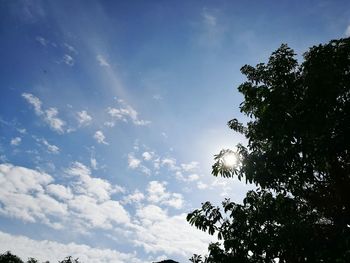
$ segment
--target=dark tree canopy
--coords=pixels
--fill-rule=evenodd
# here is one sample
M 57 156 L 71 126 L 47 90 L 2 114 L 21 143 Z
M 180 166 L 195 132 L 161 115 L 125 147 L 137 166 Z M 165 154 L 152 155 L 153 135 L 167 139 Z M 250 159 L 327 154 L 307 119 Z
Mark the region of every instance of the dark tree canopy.
M 262 63 L 254 67 L 247 65 L 242 67 L 241 71 L 248 79 L 237 88 L 244 96 L 244 101 L 240 106 L 240 111 L 249 117 L 250 121 L 245 125 L 234 119 L 228 122 L 229 127 L 235 131 L 245 135 L 248 140 L 248 146 L 238 145 L 236 150 L 240 160 L 239 166 L 228 169 L 223 163 L 222 154 L 217 155 L 212 172 L 214 176 L 232 177 L 236 176 L 256 185 L 256 190 L 248 192 L 242 204 L 233 203 L 227 198 L 222 204 L 222 208 L 213 206 L 210 202 L 203 203 L 202 208 L 191 212 L 186 219 L 198 228 L 218 236 L 221 243 L 210 244 L 208 257 L 203 258 L 197 254 L 192 257 L 191 262 L 275 262 L 278 258 L 280 263 L 285 262 L 350 262 L 350 39 L 346 38 L 313 47 L 304 55 L 304 63 L 298 64 L 293 51 L 287 45 L 283 45 L 273 53 L 266 64 Z

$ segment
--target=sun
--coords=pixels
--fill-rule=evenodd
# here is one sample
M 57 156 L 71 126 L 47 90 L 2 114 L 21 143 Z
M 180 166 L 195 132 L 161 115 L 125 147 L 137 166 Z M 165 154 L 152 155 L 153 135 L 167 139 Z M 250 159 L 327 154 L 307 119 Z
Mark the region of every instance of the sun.
M 233 152 L 227 152 L 223 157 L 222 159 L 223 163 L 223 164 L 227 169 L 231 169 L 235 167 L 236 166 L 238 161 L 237 154 Z

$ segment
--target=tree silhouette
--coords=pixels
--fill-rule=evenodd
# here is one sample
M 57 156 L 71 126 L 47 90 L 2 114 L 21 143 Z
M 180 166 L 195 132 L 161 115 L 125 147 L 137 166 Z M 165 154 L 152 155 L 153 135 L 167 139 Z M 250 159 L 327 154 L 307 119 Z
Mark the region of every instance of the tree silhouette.
M 23 262 L 20 258 L 15 255 L 14 255 L 9 251 L 5 252 L 5 253 L 0 255 L 0 263 L 23 263 Z
M 248 146 L 238 145 L 236 154 L 240 161 L 238 165 L 229 167 L 224 163 L 225 150 L 216 156 L 212 172 L 213 176 L 234 177 L 256 185 L 256 189 L 247 193 L 242 204 L 232 202 L 228 199 L 223 200 L 222 207 L 215 207 L 208 201 L 187 216 L 189 223 L 204 231 L 217 235 L 220 243 L 209 244 L 207 257 L 203 259 L 197 255 L 191 258 L 191 262 L 274 262 L 278 259 L 280 263 L 285 262 L 350 262 L 350 71 L 350 39 L 346 38 L 313 47 L 304 55 L 304 62 L 299 64 L 295 57 L 294 51 L 284 44 L 273 53 L 266 64 L 262 63 L 254 67 L 245 64 L 240 71 L 247 77 L 247 81 L 240 85 L 238 89 L 244 96 L 244 101 L 240 106 L 240 111 L 250 118 L 249 122 L 245 125 L 234 119 L 227 123 L 230 128 L 244 135 L 248 140 Z

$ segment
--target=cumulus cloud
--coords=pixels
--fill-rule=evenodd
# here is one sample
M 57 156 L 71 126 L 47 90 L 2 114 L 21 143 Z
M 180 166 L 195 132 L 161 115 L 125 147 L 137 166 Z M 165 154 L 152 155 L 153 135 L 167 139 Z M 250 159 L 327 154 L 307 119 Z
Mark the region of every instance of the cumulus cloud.
M 94 138 L 98 143 L 108 145 L 108 144 L 105 140 L 106 137 L 105 136 L 102 131 L 98 130 L 100 131 L 96 131 L 94 135 Z
M 155 181 L 151 181 L 148 186 L 147 188 L 147 192 L 148 194 L 147 199 L 149 202 L 156 203 L 173 207 L 174 208 L 178 209 L 182 208 L 184 201 L 182 195 L 178 193 L 171 193 L 166 190 L 166 183 L 162 182 Z
M 181 164 L 181 168 L 185 171 L 187 172 L 192 171 L 193 171 L 199 168 L 199 163 L 194 161 L 191 162 L 186 164 L 185 162 L 185 164 Z
M 67 205 L 59 202 L 45 193 L 45 186 L 52 182 L 53 178 L 48 174 L 22 167 L 14 166 L 10 164 L 0 164 L 0 184 L 2 191 L 0 191 L 0 202 L 1 204 L 0 213 L 5 216 L 17 218 L 30 222 L 35 222 L 38 220 L 46 224 L 56 228 L 60 228 L 60 224 L 53 224 L 50 217 L 64 217 L 67 213 Z
M 47 260 L 51 262 L 57 262 L 70 255 L 74 258 L 79 258 L 79 261 L 87 263 L 98 263 L 102 262 L 111 263 L 139 263 L 144 262 L 139 260 L 135 254 L 123 253 L 115 250 L 96 248 L 84 245 L 74 243 L 64 244 L 48 240 L 34 240 L 24 236 L 11 235 L 0 231 L 0 250 L 5 251 L 9 250 L 20 257 L 24 260 L 30 256 L 35 258 L 42 262 Z
M 128 157 L 128 164 L 129 168 L 134 169 L 138 168 L 140 166 L 141 162 L 140 160 L 136 158 L 133 154 L 129 154 Z
M 14 137 L 16 138 L 11 139 L 10 144 L 14 146 L 18 146 L 21 142 L 23 140 L 19 137 Z
M 144 201 L 145 197 L 143 193 L 138 190 L 135 190 L 133 193 L 126 196 L 125 196 L 123 201 L 126 203 L 140 203 L 143 199 Z
M 32 94 L 28 93 L 23 93 L 22 96 L 28 103 L 34 107 L 35 114 L 40 117 L 42 117 L 47 124 L 54 130 L 59 133 L 65 133 L 64 129 L 65 123 L 63 120 L 58 117 L 58 111 L 57 109 L 52 107 L 46 110 L 43 109 L 41 100 Z
M 54 178 L 45 173 L 23 167 L 15 166 L 11 164 L 0 164 L 0 186 L 2 190 L 0 193 L 0 214 L 9 217 L 20 219 L 27 222 L 39 222 L 54 228 L 62 228 L 69 224 L 74 225 L 77 229 L 99 228 L 110 229 L 116 224 L 128 225 L 130 221 L 129 215 L 120 202 L 112 199 L 111 196 L 114 193 L 124 192 L 123 188 L 117 185 L 112 185 L 107 181 L 100 178 L 92 177 L 90 170 L 81 163 L 75 162 L 67 169 L 66 173 L 72 177 L 71 183 L 72 188 L 62 185 L 54 183 Z
M 77 113 L 77 119 L 79 123 L 80 126 L 86 126 L 90 124 L 92 120 L 92 117 L 86 112 L 88 111 L 83 110 L 78 112 Z
M 119 100 L 120 106 L 119 108 L 109 107 L 107 108 L 107 112 L 112 119 L 111 121 L 107 122 L 109 126 L 114 126 L 116 121 L 121 120 L 125 122 L 131 121 L 134 124 L 138 126 L 144 126 L 150 124 L 150 121 L 140 119 L 139 116 L 138 112 L 132 107 L 126 103 L 122 100 Z
M 154 155 L 154 153 L 152 152 L 144 152 L 142 155 L 142 156 L 144 159 L 144 160 L 148 161 L 152 159 Z
M 104 56 L 103 56 L 99 54 L 99 55 L 96 56 L 96 58 L 100 66 L 105 67 L 110 67 L 110 65 Z
M 186 214 L 182 214 L 171 216 L 168 215 L 167 211 L 155 205 L 148 205 L 137 209 L 136 215 L 141 224 L 135 225 L 135 233 L 136 237 L 133 241 L 135 245 L 143 247 L 147 253 L 155 253 L 160 252 L 169 255 L 181 255 L 185 257 L 188 257 L 194 253 L 199 254 L 204 254 L 207 250 L 208 243 L 215 241 L 215 239 L 207 234 L 189 225 L 186 219 Z
M 128 156 L 128 167 L 135 170 L 136 169 L 141 172 L 147 175 L 149 175 L 151 174 L 151 170 L 142 164 L 141 165 L 141 160 L 135 157 L 133 153 L 129 153 Z

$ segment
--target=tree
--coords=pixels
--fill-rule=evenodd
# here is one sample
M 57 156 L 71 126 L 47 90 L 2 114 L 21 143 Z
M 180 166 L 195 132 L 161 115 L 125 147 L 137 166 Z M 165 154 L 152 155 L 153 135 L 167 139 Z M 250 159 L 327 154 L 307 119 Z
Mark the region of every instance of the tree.
M 238 165 L 228 168 L 224 160 L 226 150 L 215 156 L 212 174 L 216 176 L 231 177 L 236 176 L 240 179 L 256 185 L 256 189 L 248 192 L 241 205 L 227 199 L 222 202 L 222 207 L 213 206 L 210 202 L 206 202 L 199 208 L 186 216 L 189 223 L 210 234 L 217 234 L 219 242 L 209 245 L 207 257 L 203 259 L 197 255 L 191 258 L 192 262 L 307 262 L 350 262 L 350 38 L 331 41 L 323 45 L 314 46 L 305 54 L 303 63 L 299 64 L 295 57 L 294 51 L 284 44 L 273 53 L 266 64 L 262 63 L 254 67 L 245 64 L 240 70 L 248 80 L 237 88 L 244 96 L 244 101 L 240 106 L 240 111 L 249 117 L 249 122 L 245 125 L 234 119 L 227 123 L 230 128 L 244 135 L 248 140 L 247 146 L 237 145 L 237 154 L 240 161 Z
M 5 253 L 0 255 L 0 263 L 23 263 L 23 262 L 20 258 L 15 255 L 14 255 L 9 251 L 5 252 Z

